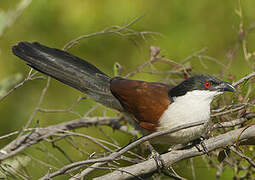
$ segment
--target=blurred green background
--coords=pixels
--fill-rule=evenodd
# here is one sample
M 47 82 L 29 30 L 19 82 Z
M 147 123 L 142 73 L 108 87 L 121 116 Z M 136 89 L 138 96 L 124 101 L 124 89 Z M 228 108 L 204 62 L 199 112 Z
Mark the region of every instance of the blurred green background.
M 3 29 L 10 18 L 15 16 L 14 12 L 22 1 L 12 0 L 0 0 L 0 7 L 0 43 L 0 81 L 20 72 L 25 78 L 30 68 L 11 53 L 11 47 L 20 41 L 37 41 L 51 47 L 61 48 L 69 41 L 81 35 L 97 32 L 111 25 L 124 25 L 142 14 L 146 15 L 131 27 L 138 31 L 152 31 L 162 33 L 164 37 L 158 36 L 154 39 L 148 38 L 148 42 L 139 40 L 138 45 L 115 35 L 103 35 L 83 40 L 69 51 L 74 54 L 87 60 L 109 75 L 113 75 L 113 64 L 118 61 L 124 68 L 125 74 L 144 62 L 149 59 L 149 47 L 153 45 L 161 48 L 165 57 L 180 62 L 186 57 L 203 48 L 208 47 L 207 55 L 215 58 L 225 65 L 228 61 L 227 52 L 231 51 L 239 40 L 238 36 L 240 20 L 235 11 L 239 8 L 237 0 L 216 0 L 212 1 L 196 0 L 191 1 L 177 0 L 162 1 L 152 0 L 142 0 L 138 1 L 128 0 L 122 1 L 110 0 L 106 1 L 92 0 L 37 0 L 31 2 L 8 28 Z M 0 102 L 0 135 L 21 129 L 33 111 L 38 101 L 42 89 L 46 83 L 43 79 L 26 83 L 26 84 L 7 97 L 4 101 Z M 52 82 L 43 102 L 42 107 L 50 109 L 63 109 L 69 107 L 81 93 L 52 79 Z M 52 114 L 38 113 L 35 118 L 31 127 L 34 127 L 35 120 L 39 118 L 41 127 L 78 118 L 70 113 L 56 113 Z M 233 63 L 223 78 L 227 79 L 229 72 L 237 79 L 248 73 L 250 69 L 244 60 L 242 51 L 240 48 L 234 57 Z M 255 0 L 244 0 L 241 2 L 243 13 L 244 28 L 248 29 L 255 21 Z M 218 74 L 222 66 L 207 60 L 203 61 L 208 68 L 201 65 L 195 58 L 191 63 L 195 72 L 204 73 Z M 200 158 L 196 158 L 196 179 L 214 179 L 216 170 L 207 168 Z M 36 161 L 31 161 L 28 166 L 29 174 L 35 179 L 44 175 L 48 171 L 47 167 L 38 168 Z M 121 145 L 128 143 L 131 137 L 121 133 L 115 132 L 110 128 L 104 128 L 107 133 L 114 136 Z M 59 167 L 64 165 L 46 158 L 39 150 L 30 148 L 27 152 L 39 159 L 44 160 Z M 90 100 L 86 100 L 75 107 L 75 112 L 84 113 L 96 104 Z M 184 177 L 191 179 L 191 168 L 181 163 L 175 169 Z M 141 73 L 131 78 L 153 81 L 160 80 L 163 76 L 143 74 Z M 38 149 L 45 148 L 65 163 L 69 163 L 62 154 L 52 149 L 50 145 L 38 145 Z M 98 128 L 84 128 L 79 131 L 95 137 L 103 137 Z M 255 50 L 255 33 L 251 32 L 247 37 L 248 50 Z M 86 141 L 86 148 L 87 152 L 99 151 L 97 147 Z M 66 144 L 59 143 L 69 154 L 74 150 Z M 80 154 L 73 154 L 73 160 L 77 161 L 85 158 Z M 7 144 L 12 138 L 0 140 L 0 148 Z M 228 179 L 233 171 L 229 170 L 224 173 L 223 178 Z M 160 66 L 161 70 L 167 70 L 169 66 Z M 93 115 L 100 115 L 101 111 L 97 110 Z M 107 115 L 113 115 L 109 110 Z

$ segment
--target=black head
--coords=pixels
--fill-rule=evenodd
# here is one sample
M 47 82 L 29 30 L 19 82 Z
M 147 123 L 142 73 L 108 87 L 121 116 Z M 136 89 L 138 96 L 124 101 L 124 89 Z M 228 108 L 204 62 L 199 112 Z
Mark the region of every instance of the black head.
M 175 87 L 169 91 L 169 97 L 176 97 L 184 95 L 188 92 L 191 91 L 196 90 L 215 91 L 221 92 L 226 91 L 234 92 L 235 90 L 235 89 L 232 85 L 213 76 L 205 74 L 201 74 L 203 75 L 199 75 L 191 77 L 184 81 L 180 84 Z

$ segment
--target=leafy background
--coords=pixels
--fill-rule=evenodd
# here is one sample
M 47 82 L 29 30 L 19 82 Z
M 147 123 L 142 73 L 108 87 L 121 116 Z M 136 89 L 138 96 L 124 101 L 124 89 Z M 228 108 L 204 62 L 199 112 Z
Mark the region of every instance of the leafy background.
M 123 25 L 144 14 L 144 17 L 131 27 L 138 31 L 152 31 L 162 33 L 164 37 L 157 36 L 153 39 L 149 38 L 145 41 L 139 40 L 137 45 L 123 38 L 112 35 L 97 36 L 83 41 L 71 49 L 70 52 L 87 60 L 109 75 L 113 75 L 113 64 L 118 61 L 124 68 L 124 72 L 128 72 L 149 59 L 149 47 L 152 45 L 160 47 L 167 58 L 180 62 L 186 57 L 203 48 L 208 47 L 207 55 L 215 58 L 225 65 L 228 61 L 227 54 L 240 39 L 239 32 L 240 18 L 235 11 L 240 7 L 238 1 L 228 0 L 217 0 L 211 1 L 197 0 L 191 1 L 177 0 L 165 1 L 147 0 L 133 1 L 129 0 L 123 1 L 110 0 L 106 1 L 84 0 L 69 1 L 65 0 L 39 0 L 33 1 L 23 11 L 13 24 L 1 32 L 2 28 L 8 23 L 8 19 L 21 1 L 13 0 L 0 0 L 0 81 L 18 73 L 25 77 L 30 68 L 12 54 L 11 47 L 20 41 L 37 41 L 51 47 L 61 48 L 69 41 L 81 35 L 97 32 L 111 25 Z M 38 101 L 42 89 L 46 83 L 43 79 L 26 83 L 23 87 L 18 89 L 6 99 L 0 103 L 0 135 L 21 129 L 33 111 Z M 64 109 L 70 106 L 81 93 L 52 79 L 50 88 L 46 95 L 42 106 L 49 109 Z M 34 157 L 48 162 L 58 167 L 63 165 L 50 158 L 40 151 L 48 151 L 58 158 L 64 163 L 68 163 L 61 153 L 55 151 L 50 144 L 44 143 L 35 148 L 25 151 Z M 76 116 L 66 113 L 59 113 L 51 114 L 39 113 L 31 126 L 35 127 L 35 120 L 38 119 L 41 127 L 54 124 L 77 118 Z M 237 79 L 248 73 L 250 68 L 244 63 L 243 50 L 239 49 L 234 58 L 233 63 L 224 77 L 227 81 L 227 75 L 231 73 Z M 241 4 L 243 15 L 244 29 L 255 23 L 255 0 L 242 0 Z M 204 60 L 205 68 L 198 60 L 194 59 L 191 64 L 195 72 L 202 73 L 218 74 L 222 67 L 214 62 Z M 216 170 L 207 168 L 202 158 L 195 158 L 196 179 L 214 179 Z M 48 168 L 43 166 L 39 169 L 37 161 L 31 161 L 28 165 L 29 174 L 36 179 L 42 176 L 47 172 Z M 103 127 L 109 135 L 113 135 L 119 143 L 123 145 L 129 142 L 130 138 L 125 134 L 114 132 L 111 128 Z M 182 162 L 174 168 L 184 177 L 192 177 L 190 166 L 186 166 L 186 162 Z M 90 100 L 86 100 L 75 107 L 75 111 L 84 113 L 96 104 Z M 141 73 L 131 78 L 153 81 L 163 80 L 162 76 Z M 96 137 L 105 138 L 96 127 L 82 129 L 78 131 Z M 81 140 L 87 152 L 102 152 L 99 148 L 91 143 Z M 247 39 L 248 49 L 253 50 L 255 46 L 255 33 L 251 31 Z M 73 149 L 64 143 L 58 143 L 68 153 L 72 153 Z M 73 160 L 77 161 L 85 158 L 79 153 L 72 155 Z M 229 179 L 233 171 L 229 170 L 224 172 L 222 178 Z M 12 138 L 0 140 L 1 148 L 13 139 Z M 167 70 L 168 66 L 159 66 L 160 70 Z M 92 115 L 100 115 L 102 111 L 98 110 Z M 107 115 L 113 115 L 112 111 L 107 111 Z

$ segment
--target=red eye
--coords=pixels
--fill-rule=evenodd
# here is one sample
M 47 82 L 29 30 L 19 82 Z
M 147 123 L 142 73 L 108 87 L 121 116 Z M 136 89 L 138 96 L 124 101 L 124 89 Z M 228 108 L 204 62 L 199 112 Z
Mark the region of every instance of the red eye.
M 210 82 L 206 82 L 205 84 L 204 82 L 204 86 L 207 88 L 208 88 L 212 85 L 211 84 Z

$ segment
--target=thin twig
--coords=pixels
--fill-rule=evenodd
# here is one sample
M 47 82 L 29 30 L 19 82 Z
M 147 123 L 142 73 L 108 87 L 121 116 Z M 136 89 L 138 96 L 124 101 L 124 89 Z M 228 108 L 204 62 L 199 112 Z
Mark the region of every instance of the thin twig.
M 2 36 L 6 29 L 10 27 L 17 19 L 29 5 L 32 1 L 33 0 L 24 0 L 20 1 L 17 7 L 13 10 L 9 10 L 6 14 L 7 15 L 5 20 L 1 22 L 0 34 L 0 38 Z
M 208 50 L 208 48 L 202 48 L 202 49 L 198 51 L 187 57 L 181 61 L 181 64 L 185 64 L 186 63 L 194 57 L 198 56 L 198 55 L 202 54 Z
M 35 73 L 31 75 L 32 68 L 31 67 L 30 71 L 25 79 L 21 82 L 8 91 L 7 93 L 0 98 L 0 102 L 2 101 L 13 92 L 17 89 L 23 86 L 26 82 L 39 79 L 43 79 L 45 78 L 41 76 L 39 77 L 35 77 L 37 78 L 33 77 L 37 74 Z
M 17 139 L 24 133 L 24 130 L 28 128 L 36 114 L 40 108 L 40 106 L 47 91 L 49 87 L 51 78 L 49 76 L 46 84 L 46 85 L 43 90 L 42 89 L 41 95 L 38 102 L 36 107 L 35 108 L 33 112 L 29 118 L 27 122 L 23 128 L 22 129 Z
M 245 81 L 246 81 L 255 76 L 255 72 L 251 73 L 237 81 L 231 84 L 234 86 L 237 86 L 238 85 Z
M 252 159 L 241 152 L 236 149 L 232 146 L 231 148 L 230 146 L 231 151 L 232 151 L 236 154 L 242 158 L 246 160 L 254 167 L 255 167 L 255 163 Z
M 122 26 L 111 26 L 106 28 L 101 31 L 93 33 L 91 33 L 87 35 L 83 35 L 69 42 L 64 46 L 63 50 L 65 50 L 65 51 L 69 49 L 80 41 L 84 39 L 89 38 L 96 36 L 108 34 L 115 34 L 120 36 L 121 37 L 126 37 L 135 35 L 138 36 L 142 36 L 140 37 L 144 38 L 144 35 L 161 35 L 160 33 L 150 32 L 137 32 L 133 30 L 129 29 L 128 28 L 134 24 L 143 17 L 143 15 L 136 18 L 127 24 L 121 27 Z M 125 31 L 129 33 L 122 32 Z
M 73 112 L 74 107 L 78 105 L 81 101 L 82 100 L 87 98 L 85 97 L 81 97 L 80 95 L 77 99 L 69 108 L 65 109 L 44 109 L 40 107 L 38 110 L 39 112 L 50 113 L 71 113 L 76 115 L 80 118 L 82 118 L 82 116 L 78 113 L 74 111 Z

